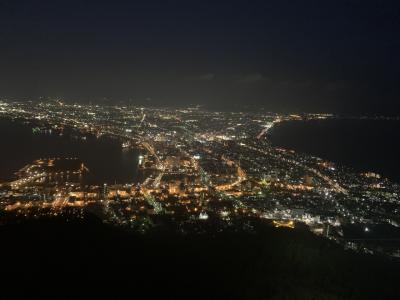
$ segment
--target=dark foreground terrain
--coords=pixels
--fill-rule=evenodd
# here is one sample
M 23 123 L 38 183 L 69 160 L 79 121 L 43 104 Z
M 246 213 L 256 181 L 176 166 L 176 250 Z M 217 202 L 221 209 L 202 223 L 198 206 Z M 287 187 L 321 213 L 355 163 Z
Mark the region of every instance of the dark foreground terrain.
M 399 299 L 400 263 L 383 258 L 351 253 L 328 241 L 314 236 L 303 230 L 276 229 L 262 224 L 257 225 L 256 233 L 235 232 L 227 230 L 222 233 L 190 236 L 158 231 L 143 235 L 137 235 L 103 224 L 92 216 L 85 219 L 66 223 L 60 219 L 29 221 L 20 224 L 0 226 L 1 248 L 1 283 L 3 296 L 11 292 L 12 299 L 22 295 L 47 295 L 55 299 L 62 297 L 78 298 L 139 299 L 155 298 L 160 299 L 195 298 L 216 299 Z

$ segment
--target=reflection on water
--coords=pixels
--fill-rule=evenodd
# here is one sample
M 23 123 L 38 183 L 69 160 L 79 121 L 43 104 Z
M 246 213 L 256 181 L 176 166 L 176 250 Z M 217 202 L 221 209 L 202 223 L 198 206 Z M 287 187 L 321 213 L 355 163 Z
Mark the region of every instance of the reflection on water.
M 103 137 L 98 139 L 94 137 L 87 137 L 86 140 L 68 135 L 59 136 L 57 133 L 38 134 L 32 133 L 32 126 L 6 120 L 0 118 L 0 137 L 2 141 L 0 151 L 0 179 L 4 180 L 8 179 L 20 168 L 38 158 L 51 157 L 77 157 L 83 161 L 90 171 L 86 177 L 86 182 L 92 184 L 99 183 L 130 183 L 140 181 L 141 177 L 137 169 L 138 165 L 139 150 L 135 149 L 122 149 L 120 142 L 112 139 Z

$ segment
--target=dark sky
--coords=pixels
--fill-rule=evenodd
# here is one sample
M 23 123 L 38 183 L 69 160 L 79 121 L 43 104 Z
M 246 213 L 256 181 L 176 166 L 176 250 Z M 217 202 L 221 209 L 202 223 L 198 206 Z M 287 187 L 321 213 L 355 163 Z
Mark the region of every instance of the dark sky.
M 136 1 L 84 1 L 42 0 L 38 1 L 0 0 L 0 96 L 56 96 L 91 100 L 103 97 L 155 104 L 180 105 L 195 103 L 228 108 L 238 105 L 256 105 L 279 111 L 310 111 L 399 113 L 400 81 L 400 1 L 321 1 L 287 1 L 283 0 L 269 1 L 204 1 L 154 1 L 150 0 Z

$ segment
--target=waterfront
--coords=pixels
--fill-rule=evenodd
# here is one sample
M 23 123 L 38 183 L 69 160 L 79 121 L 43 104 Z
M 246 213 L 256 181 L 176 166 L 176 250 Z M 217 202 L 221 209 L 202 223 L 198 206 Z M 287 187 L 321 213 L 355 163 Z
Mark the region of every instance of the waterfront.
M 137 168 L 138 162 L 139 150 L 135 149 L 126 150 L 121 148 L 120 142 L 110 138 L 102 137 L 98 139 L 93 136 L 86 136 L 86 139 L 68 134 L 61 136 L 57 133 L 52 132 L 40 133 L 32 133 L 32 124 L 23 124 L 4 119 L 0 119 L 0 135 L 3 141 L 2 154 L 0 158 L 0 180 L 6 180 L 13 176 L 13 173 L 17 171 L 24 166 L 39 158 L 54 157 L 76 157 L 82 160 L 90 171 L 86 177 L 86 181 L 91 184 L 108 183 L 129 183 L 138 181 L 140 176 Z
M 370 171 L 378 173 L 395 181 L 400 183 L 400 172 L 397 165 L 398 155 L 400 152 L 400 144 L 399 139 L 400 121 L 332 119 L 332 120 L 291 121 L 279 123 L 271 132 L 269 138 L 273 145 L 284 148 L 289 149 L 323 158 L 356 170 L 360 172 L 366 172 Z
M 79 218 L 85 211 L 94 212 L 105 222 L 143 234 L 166 223 L 175 224 L 177 232 L 203 234 L 203 222 L 218 231 L 233 227 L 237 230 L 253 230 L 245 220 L 257 220 L 293 230 L 301 223 L 307 224 L 310 231 L 336 241 L 345 247 L 357 251 L 398 257 L 398 245 L 387 247 L 378 240 L 366 245 L 364 239 L 352 240 L 343 229 L 348 223 L 375 234 L 379 224 L 400 227 L 398 199 L 400 186 L 372 172 L 357 172 L 326 160 L 271 145 L 268 137 L 276 132 L 277 124 L 298 120 L 324 120 L 338 118 L 330 114 L 313 114 L 231 113 L 203 111 L 196 107 L 181 109 L 166 109 L 117 106 L 84 105 L 51 100 L 37 103 L 29 102 L 0 102 L 0 113 L 6 120 L 16 120 L 14 131 L 4 129 L 3 138 L 15 146 L 3 156 L 6 163 L 15 158 L 14 151 L 26 159 L 10 168 L 11 172 L 33 162 L 18 173 L 16 180 L 3 183 L 1 191 L 4 224 L 17 218 L 34 218 L 65 214 L 69 208 L 75 208 Z M 56 179 L 59 160 L 38 158 L 67 156 L 79 158 L 90 170 L 89 176 L 101 176 L 91 184 L 78 184 L 68 179 L 68 173 L 87 176 L 85 166 L 62 169 L 68 180 Z M 132 174 L 139 166 L 143 173 L 153 173 L 142 180 Z M 137 145 L 142 150 L 121 150 Z M 342 119 L 344 128 L 353 125 Z M 134 183 L 136 178 L 139 183 L 124 185 L 120 183 Z M 25 152 L 31 152 L 31 157 L 25 157 Z M 317 143 L 325 144 L 312 135 Z M 338 145 L 346 146 L 337 138 Z M 374 124 L 378 133 L 380 127 Z

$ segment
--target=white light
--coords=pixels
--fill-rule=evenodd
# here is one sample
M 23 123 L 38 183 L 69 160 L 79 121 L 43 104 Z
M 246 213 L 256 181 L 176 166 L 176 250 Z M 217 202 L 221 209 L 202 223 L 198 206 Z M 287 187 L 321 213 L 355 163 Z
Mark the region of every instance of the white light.
M 207 220 L 208 218 L 208 214 L 206 212 L 202 212 L 201 214 L 200 212 L 199 219 L 203 220 Z

